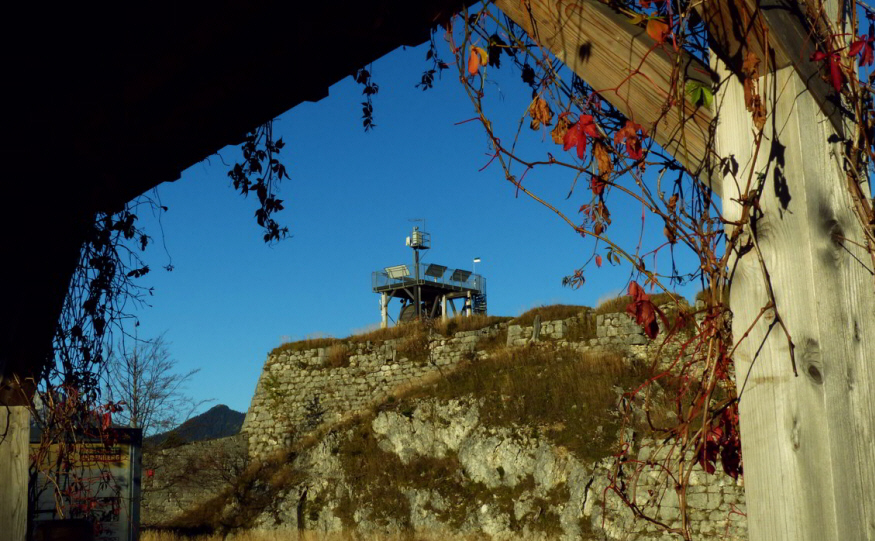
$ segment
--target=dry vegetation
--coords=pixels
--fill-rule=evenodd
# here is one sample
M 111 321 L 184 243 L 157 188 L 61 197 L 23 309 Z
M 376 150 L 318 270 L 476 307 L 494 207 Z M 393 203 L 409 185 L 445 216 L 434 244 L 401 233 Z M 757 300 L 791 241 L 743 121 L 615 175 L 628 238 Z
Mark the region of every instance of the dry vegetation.
M 413 413 L 420 398 L 475 400 L 479 403 L 481 424 L 499 427 L 525 426 L 536 437 L 543 437 L 575 454 L 583 461 L 597 461 L 613 453 L 620 422 L 617 407 L 620 392 L 637 386 L 647 377 L 642 367 L 630 364 L 619 355 L 607 353 L 582 353 L 570 349 L 528 348 L 497 348 L 489 359 L 473 361 L 423 387 L 413 388 L 388 399 L 377 410 L 395 410 L 405 416 Z M 524 487 L 498 494 L 479 484 L 460 480 L 458 459 L 451 454 L 441 459 L 423 458 L 403 466 L 396 455 L 381 450 L 370 431 L 370 421 L 378 411 L 374 411 L 332 428 L 333 432 L 350 434 L 349 438 L 342 438 L 336 453 L 342 461 L 353 494 L 335 510 L 349 529 L 353 527 L 352 514 L 362 501 L 374 510 L 373 520 L 405 528 L 409 519 L 407 500 L 402 491 L 406 486 L 437 491 L 452 503 L 440 518 L 450 526 L 462 522 L 472 503 L 488 497 L 490 501 L 506 503 L 510 509 Z M 327 430 L 321 430 L 296 441 L 293 447 L 252 465 L 227 492 L 180 517 L 173 525 L 189 532 L 207 532 L 251 527 L 255 517 L 275 499 L 278 492 L 292 488 L 303 480 L 305 474 L 294 467 L 294 457 L 320 440 Z M 558 518 L 545 513 L 539 526 L 548 536 L 558 532 Z M 233 517 L 222 517 L 222 509 L 233 500 L 237 502 L 237 511 Z M 544 509 L 564 500 L 565 496 L 557 492 L 555 502 L 544 501 Z M 311 500 L 307 505 L 316 516 L 321 502 Z
M 309 338 L 298 341 L 285 343 L 272 350 L 268 355 L 273 355 L 286 351 L 301 351 L 312 349 L 368 342 L 378 342 L 408 337 L 413 334 L 429 330 L 448 337 L 458 332 L 478 330 L 512 319 L 508 317 L 480 315 L 474 315 L 470 317 L 459 316 L 450 318 L 445 322 L 441 320 L 434 320 L 427 322 L 410 322 L 351 336 L 343 339 L 328 337 Z
M 187 536 L 167 531 L 144 531 L 140 537 L 140 541 L 354 541 L 482 541 L 483 536 L 461 536 L 443 532 L 430 533 L 402 534 L 392 536 L 382 535 L 368 535 L 340 533 L 329 533 L 309 531 L 300 532 L 294 531 L 248 531 L 240 534 L 224 536 L 216 534 Z
M 610 299 L 600 304 L 595 310 L 595 314 L 603 314 L 621 312 L 625 312 L 627 307 L 633 299 L 629 296 L 621 296 L 616 298 Z M 688 307 L 689 305 L 686 299 L 679 295 L 673 295 L 666 293 L 661 293 L 649 296 L 654 305 L 659 306 L 670 304 L 672 305 L 679 304 L 683 307 Z
M 530 309 L 511 321 L 512 324 L 524 326 L 528 326 L 532 325 L 536 316 L 540 315 L 541 321 L 563 320 L 577 315 L 582 313 L 586 313 L 592 310 L 590 307 L 579 305 L 568 305 L 556 304 L 558 305 L 542 306 Z
M 295 458 L 321 440 L 329 432 L 348 435 L 340 438 L 336 452 L 341 459 L 351 491 L 335 511 L 349 531 L 354 530 L 353 514 L 365 501 L 374 513 L 371 519 L 386 526 L 386 531 L 409 529 L 409 503 L 403 492 L 405 488 L 427 489 L 440 493 L 450 505 L 442 512 L 441 520 L 450 527 L 463 523 L 471 507 L 485 498 L 511 508 L 526 484 L 502 492 L 465 480 L 458 459 L 451 452 L 442 458 L 420 458 L 403 465 L 396 455 L 380 449 L 370 429 L 370 422 L 379 411 L 392 410 L 406 416 L 412 415 L 420 399 L 457 400 L 477 402 L 483 426 L 516 427 L 537 438 L 544 438 L 576 455 L 582 462 L 595 462 L 615 452 L 616 436 L 622 422 L 617 410 L 622 393 L 638 387 L 647 377 L 646 369 L 623 358 L 620 354 L 547 347 L 505 348 L 506 329 L 479 343 L 490 354 L 486 360 L 474 355 L 454 371 L 437 376 L 431 383 L 399 391 L 371 411 L 348 417 L 341 425 L 323 427 L 295 441 L 292 447 L 251 465 L 226 492 L 183 515 L 171 524 L 191 534 L 251 528 L 255 517 L 276 500 L 277 494 L 301 484 L 306 474 L 295 468 Z M 321 339 L 285 345 L 294 349 L 319 343 L 328 348 L 329 361 L 342 367 L 348 360 L 349 346 L 357 342 L 399 339 L 398 353 L 413 362 L 429 361 L 429 335 L 451 336 L 455 332 L 481 329 L 509 319 L 481 316 L 453 319 L 445 323 L 410 323 L 341 340 Z M 595 317 L 592 310 L 578 305 L 534 308 L 513 323 L 540 315 L 543 320 L 563 319 L 583 313 L 580 324 L 569 327 L 569 338 L 595 334 Z M 558 517 L 546 513 L 538 517 L 539 529 L 549 536 L 559 533 Z M 325 502 L 307 501 L 308 517 L 314 521 Z M 541 508 L 548 509 L 568 498 L 558 490 Z M 650 410 L 659 421 L 669 415 L 664 405 L 651 404 Z M 240 541 L 274 541 L 284 537 L 242 537 Z M 233 516 L 222 516 L 222 510 L 233 501 L 237 509 Z M 143 541 L 176 541 L 174 537 L 143 537 Z M 343 536 L 315 537 L 302 539 L 348 539 Z M 418 534 L 404 539 L 432 539 Z M 388 536 L 363 539 L 395 539 Z M 433 538 L 454 539 L 443 534 Z
M 470 397 L 481 400 L 481 423 L 496 426 L 517 426 L 523 424 L 540 427 L 546 436 L 555 443 L 565 447 L 584 460 L 598 460 L 611 453 L 615 434 L 620 425 L 616 414 L 619 388 L 628 391 L 646 380 L 646 368 L 631 364 L 617 353 L 583 353 L 569 349 L 524 348 L 498 350 L 488 359 L 471 363 L 439 380 L 431 386 L 420 388 L 384 407 L 403 410 L 413 408 L 415 398 L 428 397 L 447 399 Z

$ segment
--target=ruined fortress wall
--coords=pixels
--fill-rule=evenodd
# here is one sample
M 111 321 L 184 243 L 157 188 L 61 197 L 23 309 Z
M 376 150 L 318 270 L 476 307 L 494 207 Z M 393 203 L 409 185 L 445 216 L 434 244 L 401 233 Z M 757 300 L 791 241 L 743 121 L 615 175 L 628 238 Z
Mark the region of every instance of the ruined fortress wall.
M 506 333 L 502 346 L 521 347 L 533 342 L 536 326 L 523 326 L 501 323 L 480 330 L 459 332 L 450 338 L 432 334 L 417 354 L 410 355 L 410 338 L 373 342 L 356 343 L 304 350 L 286 350 L 269 355 L 242 428 L 248 437 L 250 455 L 260 456 L 289 445 L 295 437 L 326 424 L 331 425 L 386 400 L 394 393 L 421 385 L 464 362 L 478 359 Z M 584 312 L 569 319 L 540 322 L 537 341 L 584 350 L 612 349 L 624 351 L 643 358 L 652 346 L 640 327 L 625 313 L 596 314 Z
M 475 362 L 499 347 L 567 347 L 585 351 L 623 351 L 632 357 L 651 359 L 661 344 L 649 341 L 629 315 L 582 313 L 575 317 L 528 326 L 498 324 L 480 330 L 460 332 L 450 337 L 431 335 L 376 342 L 338 344 L 324 348 L 280 351 L 268 357 L 240 437 L 249 452 L 226 461 L 236 464 L 270 453 L 319 427 L 336 429 L 322 432 L 316 443 L 299 457 L 307 491 L 291 489 L 256 521 L 255 527 L 270 530 L 300 527 L 301 507 L 306 507 L 307 528 L 338 532 L 350 527 L 334 514 L 349 504 L 337 495 L 353 493 L 334 453 L 336 440 L 348 437 L 352 429 L 338 425 L 346 418 L 388 401 L 410 388 L 421 386 L 466 362 Z M 381 449 L 406 454 L 422 452 L 428 460 L 447 460 L 422 449 L 452 448 L 461 465 L 452 478 L 460 483 L 459 494 L 465 494 L 465 488 L 499 485 L 487 503 L 458 502 L 464 519 L 459 529 L 511 539 L 514 521 L 533 539 L 540 522 L 527 519 L 529 502 L 542 502 L 547 517 L 557 517 L 561 539 L 578 539 L 585 528 L 611 540 L 635 538 L 645 541 L 665 540 L 664 533 L 653 525 L 632 516 L 628 508 L 608 489 L 608 463 L 584 464 L 560 448 L 547 444 L 543 438 L 519 438 L 513 427 L 481 427 L 470 404 L 463 408 L 423 397 L 413 411 L 378 413 L 369 427 Z M 747 537 L 742 484 L 721 473 L 707 476 L 696 464 L 685 494 L 692 526 L 697 538 L 743 540 Z M 643 441 L 637 453 L 643 469 L 636 482 L 638 504 L 657 507 L 659 519 L 674 528 L 680 524 L 678 496 L 657 473 L 658 466 L 647 466 L 665 458 L 666 448 L 654 450 L 652 442 Z M 156 486 L 144 500 L 144 515 L 156 522 L 173 517 L 209 493 L 217 493 L 223 486 L 225 469 L 219 467 L 213 483 L 178 481 L 164 488 Z M 453 526 L 439 521 L 448 503 L 432 492 L 403 489 L 410 508 L 409 524 L 427 529 Z M 182 448 L 153 459 L 163 481 L 173 470 L 190 471 L 191 457 L 216 454 L 212 446 L 225 444 L 209 442 L 187 449 Z M 354 529 L 369 532 L 380 525 L 368 519 L 369 508 L 355 508 L 351 516 L 361 518 Z M 534 486 L 508 486 L 508 472 L 518 472 L 523 477 L 536 479 Z M 510 516 L 498 495 L 516 491 Z M 445 424 L 469 423 L 464 430 L 449 430 Z M 309 492 L 305 505 L 298 499 Z
M 217 495 L 231 485 L 232 479 L 244 469 L 248 463 L 246 435 L 238 435 L 193 443 L 154 452 L 144 453 L 142 469 L 141 524 L 148 527 L 161 524 L 202 503 Z
M 480 341 L 495 338 L 507 325 L 501 324 L 479 330 L 456 333 L 452 338 L 427 338 L 416 356 L 405 354 L 405 349 L 410 349 L 410 339 L 404 338 L 377 343 L 368 342 L 299 351 L 284 351 L 269 356 L 259 381 L 242 429 L 249 437 L 249 451 L 254 456 L 263 455 L 289 444 L 295 436 L 312 430 L 324 424 L 333 424 L 386 399 L 394 392 L 423 384 L 463 361 L 475 359 Z M 331 351 L 339 347 L 347 347 L 346 352 Z

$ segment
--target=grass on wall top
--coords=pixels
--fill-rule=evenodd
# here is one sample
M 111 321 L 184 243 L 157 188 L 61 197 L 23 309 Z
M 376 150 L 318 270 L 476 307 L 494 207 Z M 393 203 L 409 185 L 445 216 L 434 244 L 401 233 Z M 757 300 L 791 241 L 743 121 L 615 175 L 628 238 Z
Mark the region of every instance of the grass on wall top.
M 621 312 L 625 312 L 627 307 L 632 300 L 631 296 L 626 295 L 607 300 L 601 303 L 595 310 L 595 314 L 604 314 Z M 650 294 L 650 300 L 657 306 L 668 304 L 673 305 L 678 303 L 684 308 L 689 307 L 689 303 L 683 296 L 666 293 Z
M 532 325 L 536 316 L 540 315 L 541 321 L 547 321 L 562 320 L 570 318 L 579 314 L 588 312 L 592 310 L 590 307 L 581 305 L 573 305 L 555 304 L 557 305 L 541 306 L 533 308 L 525 312 L 511 321 L 512 324 L 524 326 L 528 326 Z
M 473 315 L 469 317 L 462 316 L 452 317 L 446 321 L 436 320 L 429 322 L 421 322 L 417 321 L 399 324 L 383 329 L 379 329 L 341 339 L 330 337 L 319 337 L 284 343 L 270 351 L 268 355 L 274 355 L 287 351 L 299 351 L 343 345 L 349 345 L 367 342 L 379 342 L 410 337 L 412 335 L 430 331 L 446 337 L 451 337 L 458 332 L 478 330 L 511 320 L 509 317 L 482 315 Z

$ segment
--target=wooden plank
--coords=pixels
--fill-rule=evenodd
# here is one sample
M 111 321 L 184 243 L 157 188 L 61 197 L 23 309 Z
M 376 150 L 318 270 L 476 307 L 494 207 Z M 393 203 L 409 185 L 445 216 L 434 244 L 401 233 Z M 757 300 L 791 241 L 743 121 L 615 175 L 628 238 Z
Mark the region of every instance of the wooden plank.
M 25 406 L 0 407 L 0 526 L 0 541 L 24 541 L 26 536 L 27 520 L 27 493 L 29 445 L 29 413 Z
M 644 28 L 631 24 L 626 16 L 595 0 L 564 1 L 560 0 L 497 0 L 496 6 L 551 52 L 625 115 L 645 127 L 656 142 L 674 156 L 690 170 L 708 182 L 711 113 L 707 108 L 694 106 L 686 97 L 682 83 L 672 82 L 671 77 L 677 64 L 688 80 L 711 82 L 714 75 L 707 65 L 688 55 L 676 56 L 669 46 L 660 46 L 648 36 Z M 683 96 L 684 107 L 663 111 L 670 97 Z M 719 183 L 711 189 L 719 190 Z
M 806 22 L 809 18 L 813 20 L 817 15 L 803 13 L 797 0 L 703 0 L 696 8 L 707 26 L 713 49 L 732 72 L 738 75 L 747 52 L 753 52 L 761 61 L 761 70 L 782 68 L 792 65 L 817 103 L 826 114 L 839 135 L 844 133 L 842 113 L 830 85 L 823 77 L 823 64 L 809 60 L 818 47 Z
M 760 205 L 763 215 L 756 220 L 755 237 L 771 279 L 778 311 L 794 341 L 799 377 L 793 375 L 788 341 L 778 325 L 768 330 L 775 321 L 775 311 L 767 311 L 735 354 L 737 385 L 741 389 L 740 414 L 750 540 L 875 540 L 875 369 L 870 361 L 875 347 L 875 299 L 864 251 L 851 243 L 836 240 L 838 234 L 856 242 L 863 242 L 841 171 L 826 140 L 834 130 L 792 66 L 785 67 L 759 81 L 772 103 L 764 144 L 756 158 L 755 173 L 765 173 L 765 186 Z M 737 176 L 724 178 L 724 214 L 729 221 L 739 218 L 738 185 L 746 183 L 752 162 L 752 122 L 745 108 L 742 85 L 722 67 L 717 71 L 726 78 L 717 97 L 718 108 L 715 149 L 719 156 L 734 155 L 740 166 Z M 751 250 L 735 261 L 730 303 L 735 337 L 742 336 L 769 300 L 756 250 Z

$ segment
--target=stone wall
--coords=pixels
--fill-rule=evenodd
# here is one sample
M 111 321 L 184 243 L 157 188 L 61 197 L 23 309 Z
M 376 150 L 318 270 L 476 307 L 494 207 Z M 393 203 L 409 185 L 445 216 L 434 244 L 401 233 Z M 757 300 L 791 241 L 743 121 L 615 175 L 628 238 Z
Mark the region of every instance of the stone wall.
M 509 347 L 522 347 L 533 343 L 534 327 L 501 323 L 480 330 L 459 332 L 450 338 L 434 335 L 425 339 L 417 357 L 404 352 L 412 349 L 410 338 L 373 342 L 355 343 L 305 350 L 286 350 L 268 356 L 243 426 L 243 431 L 248 435 L 250 455 L 261 456 L 289 445 L 294 438 L 325 424 L 334 424 L 364 411 L 395 393 L 420 385 L 463 362 L 484 356 L 506 332 L 506 338 L 502 343 Z M 622 351 L 638 358 L 648 358 L 659 344 L 650 341 L 630 316 L 624 313 L 595 314 L 589 310 L 568 319 L 540 322 L 538 341 L 546 345 L 575 348 L 581 350 L 605 350 Z
M 476 358 L 478 349 L 485 341 L 494 340 L 505 330 L 507 324 L 501 323 L 481 330 L 458 332 L 451 338 L 433 336 L 416 343 L 418 338 L 404 338 L 377 343 L 367 342 L 298 351 L 289 350 L 270 355 L 266 362 L 242 428 L 249 438 L 249 451 L 254 456 L 261 456 L 289 444 L 295 437 L 325 424 L 332 424 L 363 411 L 405 388 L 419 386 L 464 361 Z
M 377 342 L 356 342 L 298 351 L 288 349 L 268 356 L 243 428 L 250 457 L 262 457 L 306 434 L 322 434 L 317 441 L 291 457 L 289 482 L 267 500 L 267 507 L 250 522 L 256 529 L 398 535 L 414 531 L 486 536 L 493 539 L 584 539 L 657 541 L 674 538 L 652 523 L 633 516 L 627 505 L 609 487 L 611 459 L 589 464 L 545 436 L 545 427 L 535 425 L 491 426 L 480 421 L 477 398 L 442 400 L 426 397 L 414 399 L 415 407 L 375 408 L 378 404 L 390 404 L 406 390 L 422 386 L 466 362 L 475 362 L 499 347 L 565 347 L 585 351 L 621 351 L 632 357 L 651 358 L 661 344 L 649 340 L 626 313 L 595 314 L 587 311 L 569 319 L 524 326 L 500 324 L 447 337 L 434 334 Z M 707 475 L 695 464 L 684 494 L 695 539 L 743 540 L 747 538 L 743 487 L 724 474 Z M 635 482 L 635 505 L 673 529 L 680 526 L 679 495 L 657 473 L 668 450 L 628 436 L 640 464 L 637 476 L 625 471 L 624 482 Z M 223 488 L 220 474 L 212 484 L 200 481 L 186 494 L 173 486 L 155 490 L 144 499 L 144 516 L 156 522 Z M 185 456 L 204 454 L 206 448 L 161 455 L 157 463 L 187 469 Z M 371 467 L 362 466 L 361 457 L 368 457 Z M 356 415 L 355 423 L 339 424 Z M 226 511 L 236 513 L 233 503 Z
M 144 453 L 142 471 L 141 524 L 146 527 L 161 524 L 206 501 L 229 487 L 236 476 L 243 471 L 249 462 L 246 437 L 240 434 L 230 437 L 192 443 L 156 452 Z

